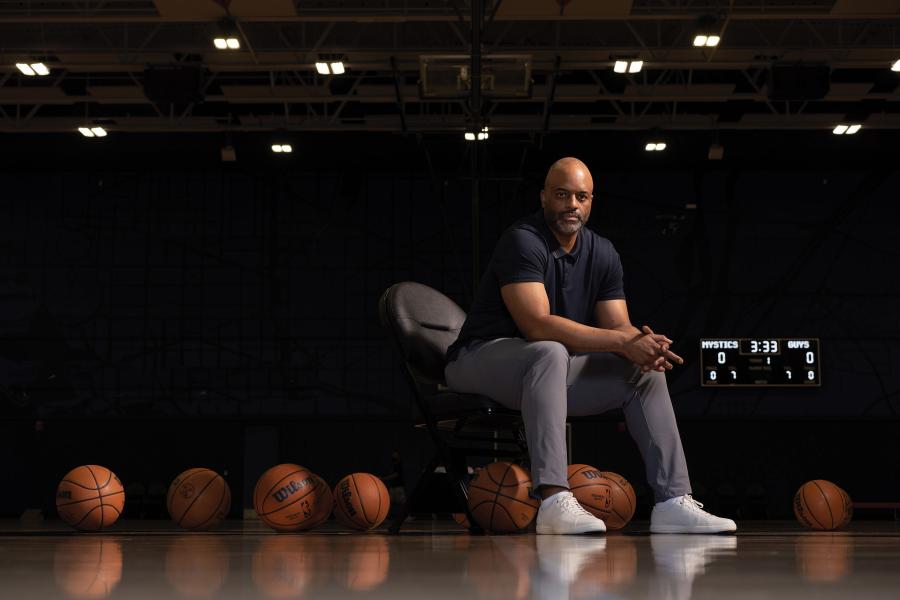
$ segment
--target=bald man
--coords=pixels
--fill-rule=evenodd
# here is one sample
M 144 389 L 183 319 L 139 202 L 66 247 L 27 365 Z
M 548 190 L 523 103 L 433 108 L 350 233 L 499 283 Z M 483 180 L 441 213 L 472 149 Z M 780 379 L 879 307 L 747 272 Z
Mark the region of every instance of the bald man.
M 566 417 L 597 414 L 622 407 L 628 427 L 644 459 L 647 480 L 656 497 L 650 523 L 652 533 L 713 533 L 736 530 L 735 522 L 708 514 L 692 497 L 688 471 L 664 373 L 684 361 L 669 349 L 673 341 L 645 326 L 640 331 L 630 323 L 623 287 L 623 273 L 619 256 L 610 241 L 585 228 L 591 209 L 594 185 L 586 164 L 575 158 L 564 158 L 551 165 L 541 195 L 541 209 L 512 225 L 500 238 L 457 340 L 448 349 L 445 373 L 448 386 L 455 391 L 483 394 L 522 414 L 529 448 L 534 491 L 542 500 L 537 519 L 538 534 L 579 534 L 605 531 L 605 524 L 582 508 L 568 489 L 565 430 Z

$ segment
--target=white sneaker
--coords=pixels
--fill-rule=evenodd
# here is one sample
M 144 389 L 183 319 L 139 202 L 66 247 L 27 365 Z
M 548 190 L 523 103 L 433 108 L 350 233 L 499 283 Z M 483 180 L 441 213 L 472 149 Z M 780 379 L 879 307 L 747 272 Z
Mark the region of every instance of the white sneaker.
M 538 534 L 580 534 L 606 532 L 606 527 L 604 522 L 587 511 L 580 505 L 572 493 L 568 491 L 562 491 L 544 500 L 541 504 L 538 512 L 536 530 Z
M 656 504 L 652 511 L 651 516 L 650 533 L 719 533 L 736 531 L 737 527 L 733 520 L 717 517 L 703 510 L 703 505 L 695 500 L 689 495 L 682 495 Z

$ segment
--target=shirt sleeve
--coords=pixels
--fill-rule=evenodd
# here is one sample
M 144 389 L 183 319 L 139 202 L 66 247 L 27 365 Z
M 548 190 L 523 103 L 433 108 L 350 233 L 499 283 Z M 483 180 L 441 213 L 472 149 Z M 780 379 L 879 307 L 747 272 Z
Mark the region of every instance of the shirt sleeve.
M 531 232 L 521 229 L 514 229 L 505 233 L 498 242 L 492 261 L 494 273 L 500 286 L 520 282 L 544 282 L 547 259 L 546 247 L 540 239 Z
M 608 242 L 608 248 L 607 255 L 608 259 L 605 273 L 597 273 L 600 283 L 595 301 L 601 301 L 617 299 L 625 299 L 623 275 L 623 269 L 619 255 L 611 243 Z M 599 264 L 603 264 L 603 261 L 598 261 Z

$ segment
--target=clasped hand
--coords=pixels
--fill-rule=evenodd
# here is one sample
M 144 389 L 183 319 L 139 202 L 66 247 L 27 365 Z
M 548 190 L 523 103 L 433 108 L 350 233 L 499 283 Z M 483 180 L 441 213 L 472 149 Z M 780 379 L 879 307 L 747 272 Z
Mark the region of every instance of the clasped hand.
M 642 332 L 626 342 L 623 352 L 628 359 L 641 367 L 642 372 L 655 371 L 661 372 L 673 369 L 673 363 L 683 364 L 684 360 L 676 354 L 671 352 L 669 348 L 673 341 L 664 335 L 654 333 L 650 326 L 642 326 Z

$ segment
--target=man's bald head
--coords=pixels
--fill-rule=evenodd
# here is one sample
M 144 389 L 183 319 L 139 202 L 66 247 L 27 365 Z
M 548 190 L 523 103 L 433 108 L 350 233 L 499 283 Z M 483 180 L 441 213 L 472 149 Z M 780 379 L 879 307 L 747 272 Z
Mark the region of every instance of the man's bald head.
M 590 214 L 593 194 L 593 182 L 589 169 L 581 160 L 573 157 L 567 157 L 557 160 L 550 168 L 546 176 L 544 188 L 541 192 L 541 203 L 547 224 L 561 240 L 577 234 L 587 221 Z
M 547 190 L 552 181 L 560 177 L 582 172 L 590 183 L 590 189 L 593 190 L 593 181 L 589 170 L 585 163 L 574 157 L 563 157 L 552 164 L 546 175 L 544 189 Z

